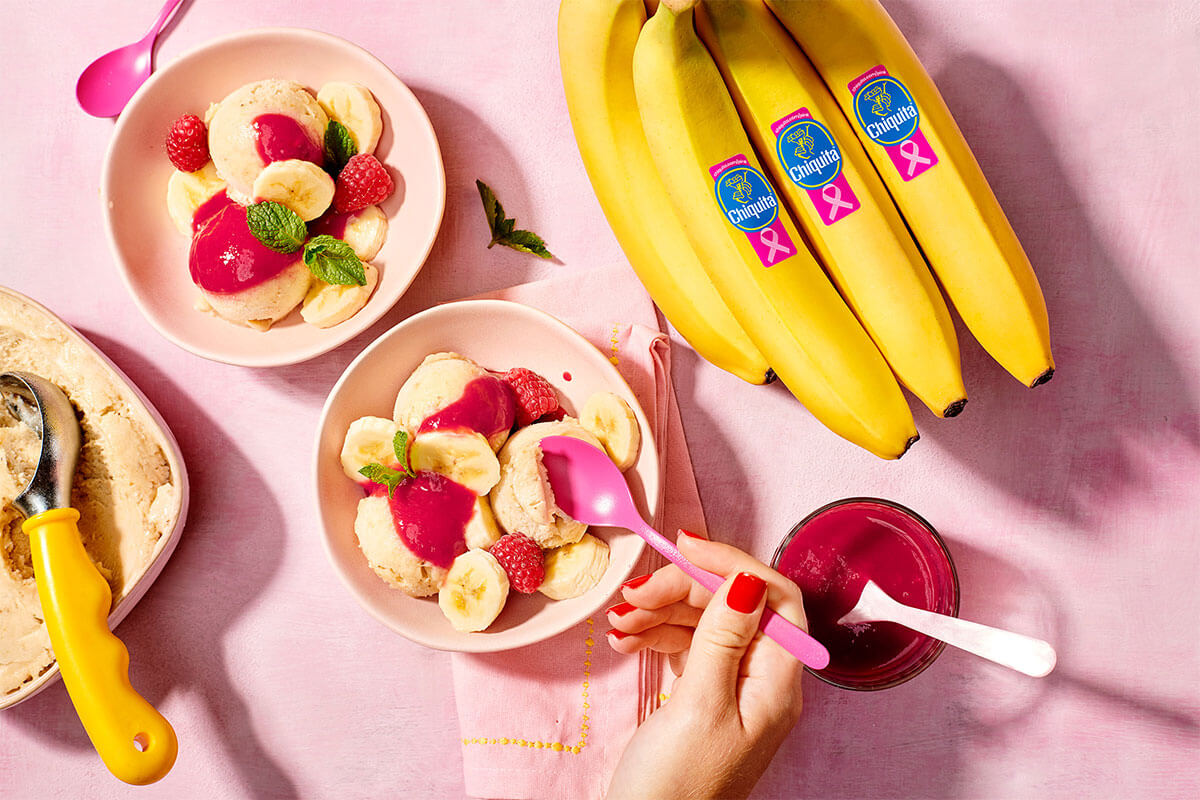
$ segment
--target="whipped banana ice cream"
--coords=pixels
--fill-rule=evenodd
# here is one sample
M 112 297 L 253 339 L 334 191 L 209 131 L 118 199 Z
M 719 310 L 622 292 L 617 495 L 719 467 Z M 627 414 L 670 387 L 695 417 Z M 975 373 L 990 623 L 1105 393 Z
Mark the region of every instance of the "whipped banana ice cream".
M 553 493 L 542 464 L 539 443 L 546 436 L 567 436 L 583 440 L 598 448 L 604 447 L 597 438 L 570 417 L 559 421 L 536 423 L 523 428 L 511 436 L 498 454 L 501 471 L 500 478 L 490 494 L 493 513 L 501 529 L 508 533 L 519 532 L 529 536 L 543 548 L 554 548 L 580 541 L 588 526 L 569 517 L 554 502 Z
M 39 309 L 10 294 L 0 291 L 0 371 L 17 370 L 40 374 L 63 389 L 80 415 L 82 445 L 70 501 L 80 513 L 79 527 L 85 547 L 112 589 L 114 605 L 130 591 L 160 550 L 181 513 L 182 495 L 166 453 L 167 445 L 142 403 L 76 335 Z M 0 407 L 0 702 L 49 669 L 55 663 L 37 594 L 27 536 L 21 531 L 23 516 L 10 504 L 32 476 L 40 451 L 40 438 Z
M 244 204 L 252 202 L 254 182 L 268 163 L 293 159 L 308 161 L 319 165 L 323 162 L 322 147 L 328 117 L 315 97 L 297 82 L 283 79 L 268 79 L 245 84 L 222 99 L 210 116 L 208 141 L 211 157 L 218 173 L 225 182 L 230 198 Z
M 354 527 L 360 548 L 374 572 L 388 584 L 414 597 L 423 597 L 437 593 L 440 584 L 446 573 L 445 569 L 434 565 L 414 554 L 403 542 L 397 532 L 387 497 L 378 494 L 364 497 L 359 503 Z
M 475 431 L 486 437 L 494 450 L 499 450 L 507 438 L 515 417 L 515 406 L 511 391 L 500 379 L 473 361 L 454 352 L 442 352 L 428 355 L 404 383 L 398 393 L 393 410 L 394 422 L 414 434 L 436 430 L 456 430 Z

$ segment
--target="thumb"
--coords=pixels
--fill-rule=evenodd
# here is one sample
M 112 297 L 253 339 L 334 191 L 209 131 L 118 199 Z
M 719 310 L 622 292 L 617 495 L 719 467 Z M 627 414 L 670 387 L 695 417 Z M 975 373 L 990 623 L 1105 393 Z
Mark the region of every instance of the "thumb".
M 695 692 L 697 696 L 711 696 L 714 692 L 725 694 L 730 699 L 734 698 L 741 660 L 757 632 L 763 609 L 767 586 L 763 579 L 750 572 L 740 572 L 727 581 L 715 594 L 703 613 L 695 629 L 684 673 L 680 678 L 678 688 L 682 691 Z

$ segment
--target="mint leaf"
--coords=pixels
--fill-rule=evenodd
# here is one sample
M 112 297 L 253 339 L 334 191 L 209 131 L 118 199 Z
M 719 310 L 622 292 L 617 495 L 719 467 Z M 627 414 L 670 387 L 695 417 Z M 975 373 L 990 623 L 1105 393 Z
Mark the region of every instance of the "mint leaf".
M 518 251 L 532 254 L 544 258 L 553 258 L 553 254 L 547 249 L 544 241 L 537 234 L 524 230 L 515 230 L 515 219 L 506 217 L 503 208 L 491 188 L 477 178 L 476 185 L 480 195 L 491 234 L 491 238 L 487 246 L 490 250 L 496 243 Z
M 409 477 L 416 477 L 416 473 L 411 466 L 409 456 L 409 449 L 411 445 L 407 432 L 403 430 L 399 430 L 395 435 L 393 441 L 393 448 L 402 472 Z
M 547 249 L 544 242 L 538 235 L 526 230 L 516 230 L 506 235 L 500 243 L 513 249 L 535 255 L 541 258 L 548 259 L 553 257 L 552 253 Z
M 324 137 L 324 152 L 325 168 L 335 179 L 352 156 L 357 155 L 358 149 L 353 134 L 343 125 L 338 121 L 330 120 L 325 130 Z
M 476 185 L 483 204 L 487 221 L 490 229 L 494 234 L 497 229 L 497 220 L 503 221 L 505 217 L 503 209 L 495 195 L 492 189 L 481 181 L 476 179 Z
M 304 247 L 303 261 L 313 275 L 326 283 L 342 285 L 366 285 L 366 279 L 363 265 L 352 249 L 346 242 L 326 234 L 321 234 L 310 239 Z
M 387 486 L 389 499 L 393 496 L 396 489 L 405 477 L 404 473 L 384 466 L 377 463 L 371 463 L 360 468 L 358 472 L 369 480 Z
M 281 204 L 271 201 L 265 201 L 248 206 L 246 212 L 247 224 L 252 234 L 266 247 L 276 252 L 287 254 L 299 250 L 304 244 L 307 233 L 306 225 L 296 213 Z

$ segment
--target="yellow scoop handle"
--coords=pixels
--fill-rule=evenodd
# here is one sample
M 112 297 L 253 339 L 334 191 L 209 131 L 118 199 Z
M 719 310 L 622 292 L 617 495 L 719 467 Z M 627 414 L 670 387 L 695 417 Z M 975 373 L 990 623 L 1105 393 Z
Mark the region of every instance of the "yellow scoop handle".
M 128 675 L 129 655 L 125 645 L 109 631 L 107 620 L 112 598 L 108 584 L 96 569 L 83 546 L 77 526 L 79 513 L 72 508 L 47 510 L 24 521 L 23 529 L 29 537 L 39 597 L 50 639 L 66 687 L 80 719 L 100 757 L 114 775 L 127 783 L 141 785 L 155 782 L 167 774 L 175 762 L 178 746 L 174 730 L 166 719 L 132 688 Z

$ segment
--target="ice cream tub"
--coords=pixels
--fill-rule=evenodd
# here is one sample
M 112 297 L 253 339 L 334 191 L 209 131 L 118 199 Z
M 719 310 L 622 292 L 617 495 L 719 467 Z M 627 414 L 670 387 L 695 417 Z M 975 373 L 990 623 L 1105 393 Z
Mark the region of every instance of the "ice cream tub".
M 87 551 L 112 588 L 114 601 L 107 620 L 114 629 L 128 614 L 159 575 L 176 546 L 186 519 L 189 495 L 187 474 L 179 447 L 167 425 L 148 399 L 104 353 L 45 307 L 15 291 L 0 286 L 0 371 L 22 370 L 42 375 L 65 391 L 81 420 L 83 444 L 72 487 L 72 506 L 81 512 L 80 531 Z M 38 436 L 4 413 L 0 415 L 0 709 L 15 706 L 46 688 L 60 677 L 45 630 L 28 556 L 28 543 L 20 532 L 21 515 L 11 506 L 11 499 L 23 488 L 38 451 Z

